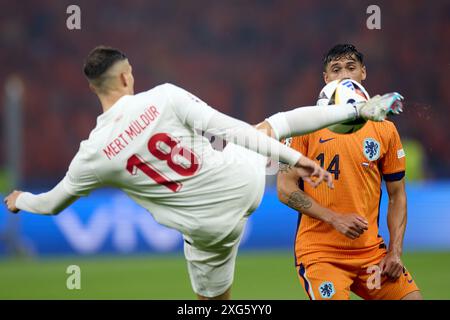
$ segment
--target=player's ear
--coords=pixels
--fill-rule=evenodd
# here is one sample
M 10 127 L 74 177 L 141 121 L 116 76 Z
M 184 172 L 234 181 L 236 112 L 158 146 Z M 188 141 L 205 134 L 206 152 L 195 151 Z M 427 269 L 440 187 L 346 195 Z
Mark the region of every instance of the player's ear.
M 327 72 L 323 72 L 323 78 L 325 83 L 328 84 L 329 81 Z
M 363 82 L 366 78 L 366 68 L 363 64 L 361 73 L 362 77 L 361 78 Z
M 96 94 L 97 92 L 95 86 L 90 83 L 89 82 L 89 87 L 92 92 Z
M 123 87 L 128 87 L 129 85 L 127 77 L 125 73 L 120 73 L 120 81 Z

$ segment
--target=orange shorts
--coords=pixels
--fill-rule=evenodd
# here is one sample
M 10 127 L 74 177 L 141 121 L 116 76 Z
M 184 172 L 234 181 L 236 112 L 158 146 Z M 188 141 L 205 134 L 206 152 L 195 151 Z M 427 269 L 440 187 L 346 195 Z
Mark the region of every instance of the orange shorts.
M 393 281 L 384 276 L 380 276 L 380 270 L 378 266 L 385 254 L 378 256 L 375 260 L 372 258 L 359 258 L 348 260 L 341 260 L 317 261 L 310 263 L 300 263 L 297 268 L 300 281 L 306 292 L 311 300 L 325 300 L 329 299 L 340 300 L 346 300 L 350 299 L 350 291 L 367 300 L 400 300 L 408 294 L 419 290 L 408 271 L 404 267 L 404 272 L 397 280 Z

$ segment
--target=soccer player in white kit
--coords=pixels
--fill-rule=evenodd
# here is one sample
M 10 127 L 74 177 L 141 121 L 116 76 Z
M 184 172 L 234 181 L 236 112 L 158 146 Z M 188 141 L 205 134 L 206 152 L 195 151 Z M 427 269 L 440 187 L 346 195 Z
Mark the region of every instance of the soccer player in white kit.
M 325 108 L 306 107 L 274 115 L 258 125 L 259 131 L 248 124 L 222 114 L 188 92 L 172 84 L 164 84 L 134 95 L 134 80 L 131 66 L 123 53 L 116 49 L 105 47 L 96 47 L 89 55 L 85 63 L 84 72 L 91 88 L 97 95 L 104 109 L 88 139 L 82 142 L 63 180 L 49 192 L 36 195 L 27 192 L 15 191 L 4 199 L 9 210 L 15 213 L 20 210 L 47 215 L 57 214 L 80 197 L 88 195 L 92 190 L 104 186 L 112 186 L 122 190 L 135 201 L 150 212 L 156 221 L 183 234 L 185 255 L 192 287 L 199 299 L 229 299 L 238 247 L 245 224 L 250 214 L 258 207 L 264 191 L 267 157 L 297 167 L 299 177 L 316 187 L 323 179 L 332 187 L 331 176 L 316 163 L 276 141 L 287 136 L 307 133 L 335 123 L 346 121 L 361 116 L 368 119 L 382 121 L 390 111 L 392 101 L 389 97 L 363 105 L 344 105 L 337 108 Z M 223 151 L 215 150 L 201 132 L 210 132 L 223 138 L 229 142 Z

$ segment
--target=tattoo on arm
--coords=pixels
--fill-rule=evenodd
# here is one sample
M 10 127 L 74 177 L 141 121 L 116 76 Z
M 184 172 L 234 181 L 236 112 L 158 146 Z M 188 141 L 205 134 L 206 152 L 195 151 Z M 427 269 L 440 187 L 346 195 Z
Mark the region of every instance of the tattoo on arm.
M 280 163 L 279 166 L 279 172 L 282 173 L 288 173 L 293 167 L 292 165 L 284 164 L 285 163 Z
M 292 208 L 299 210 L 303 210 L 308 209 L 312 206 L 312 203 L 308 196 L 303 192 L 301 191 L 294 191 L 296 192 L 292 192 L 289 196 L 287 205 Z

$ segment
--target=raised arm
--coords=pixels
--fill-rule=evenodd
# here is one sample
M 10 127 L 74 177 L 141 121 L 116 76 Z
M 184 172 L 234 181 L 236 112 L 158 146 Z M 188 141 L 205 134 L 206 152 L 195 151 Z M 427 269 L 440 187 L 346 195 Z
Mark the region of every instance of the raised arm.
M 293 166 L 298 175 L 302 177 L 315 188 L 321 181 L 325 180 L 331 188 L 332 185 L 332 179 L 330 174 L 321 168 L 318 164 L 294 150 L 284 145 L 270 136 L 270 132 L 263 130 L 259 130 L 245 122 L 236 119 L 226 115 L 212 108 L 198 98 L 186 91 L 176 86 L 169 84 L 165 84 L 164 88 L 174 111 L 180 120 L 187 126 L 195 130 L 200 130 L 218 136 L 227 141 L 231 142 L 268 157 L 278 162 L 279 161 Z

